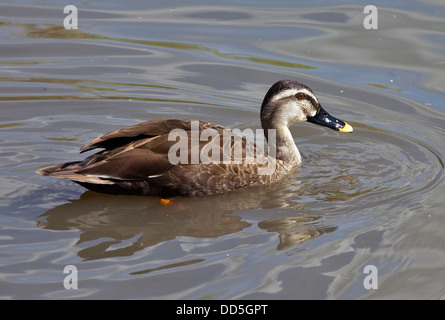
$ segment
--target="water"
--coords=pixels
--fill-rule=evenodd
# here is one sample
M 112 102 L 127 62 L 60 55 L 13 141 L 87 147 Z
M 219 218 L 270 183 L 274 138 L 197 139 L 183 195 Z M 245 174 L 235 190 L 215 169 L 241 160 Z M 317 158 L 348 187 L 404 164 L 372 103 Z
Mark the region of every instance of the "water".
M 340 1 L 335 6 L 324 1 L 301 2 L 229 2 L 187 1 L 153 1 L 147 2 L 131 1 L 71 1 L 79 10 L 79 30 L 63 29 L 63 6 L 57 1 L 4 1 L 0 6 L 0 231 L 0 297 L 7 299 L 137 298 L 150 299 L 309 299 L 440 299 L 444 297 L 445 256 L 444 241 L 445 213 L 443 209 L 445 125 L 444 90 L 445 8 L 440 1 L 373 1 L 378 9 L 378 31 L 363 28 L 365 2 Z M 290 128 L 304 160 L 301 171 L 276 185 L 209 197 L 175 199 L 170 206 L 161 205 L 157 197 L 110 196 L 89 192 L 72 182 L 35 175 L 35 170 L 51 164 L 81 159 L 78 150 L 83 144 L 104 133 L 147 120 L 168 117 L 212 121 L 233 128 L 259 128 L 259 106 L 270 84 L 285 78 L 297 79 L 311 87 L 327 111 L 353 125 L 354 133 L 344 134 L 305 123 Z M 78 270 L 78 290 L 66 290 L 63 285 L 65 265 L 75 265 Z M 364 267 L 373 264 L 378 270 L 378 289 L 366 289 Z

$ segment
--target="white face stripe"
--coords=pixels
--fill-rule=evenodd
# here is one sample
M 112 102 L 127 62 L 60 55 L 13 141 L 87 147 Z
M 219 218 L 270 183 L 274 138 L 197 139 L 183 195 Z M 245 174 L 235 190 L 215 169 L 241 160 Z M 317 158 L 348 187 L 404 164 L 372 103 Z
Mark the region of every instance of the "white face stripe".
M 302 88 L 298 89 L 288 89 L 283 91 L 276 95 L 272 97 L 271 101 L 276 101 L 281 99 L 289 97 L 294 96 L 298 93 L 301 92 L 307 95 L 312 97 L 314 100 L 318 102 L 318 100 L 314 95 L 312 92 L 305 88 Z

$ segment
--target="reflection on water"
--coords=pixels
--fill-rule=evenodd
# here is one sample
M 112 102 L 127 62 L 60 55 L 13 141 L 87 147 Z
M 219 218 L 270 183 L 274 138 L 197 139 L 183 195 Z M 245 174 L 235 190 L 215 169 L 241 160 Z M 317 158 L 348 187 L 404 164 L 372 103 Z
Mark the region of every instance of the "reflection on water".
M 270 220 L 262 221 L 258 224 L 259 227 L 270 232 L 277 232 L 279 236 L 280 241 L 277 247 L 278 250 L 284 249 L 298 245 L 327 233 L 334 232 L 338 227 L 325 227 L 321 226 L 315 227 L 317 220 L 321 219 L 321 215 L 319 216 L 311 215 L 313 216 L 298 216 L 274 219 Z
M 131 197 L 103 195 L 88 191 L 78 199 L 49 210 L 38 218 L 37 226 L 53 230 L 81 230 L 79 245 L 88 247 L 79 250 L 78 254 L 82 259 L 91 260 L 109 257 L 130 256 L 143 249 L 180 237 L 213 238 L 236 233 L 253 225 L 236 214 L 241 211 L 283 208 L 292 208 L 296 213 L 256 221 L 259 228 L 278 235 L 279 242 L 276 248 L 280 250 L 299 245 L 326 233 L 336 232 L 338 226 L 325 226 L 320 218 L 337 208 L 341 211 L 348 206 L 372 207 L 378 203 L 396 201 L 425 191 L 433 187 L 440 181 L 444 167 L 437 152 L 405 136 L 370 127 L 362 127 L 358 123 L 356 132 L 352 138 L 339 140 L 334 136 L 319 137 L 316 132 L 322 130 L 317 127 L 305 132 L 311 138 L 299 144 L 303 152 L 304 164 L 302 172 L 272 186 L 253 188 L 211 197 L 185 198 L 174 198 L 169 205 L 161 204 L 158 197 Z M 304 214 L 308 209 L 319 210 L 319 214 Z
M 86 260 L 100 259 L 108 257 L 131 256 L 136 252 L 163 242 L 181 237 L 214 238 L 224 235 L 232 234 L 252 226 L 235 213 L 241 210 L 258 210 L 258 206 L 275 208 L 293 206 L 295 216 L 286 216 L 262 221 L 257 225 L 266 231 L 277 233 L 279 238 L 278 250 L 296 245 L 327 232 L 332 232 L 336 228 L 325 228 L 317 222 L 321 217 L 316 215 L 306 216 L 298 215 L 297 209 L 302 207 L 302 204 L 294 203 L 296 199 L 295 193 L 290 200 L 279 203 L 283 198 L 272 199 L 265 191 L 259 188 L 253 192 L 249 190 L 209 197 L 193 198 L 175 198 L 168 204 L 162 204 L 157 197 L 133 197 L 104 195 L 89 191 L 82 194 L 80 198 L 56 207 L 49 210 L 37 218 L 37 227 L 53 230 L 77 230 L 81 231 L 77 246 L 84 247 L 87 242 L 87 248 L 79 249 L 78 256 Z M 278 194 L 277 188 L 269 187 L 269 191 Z
M 62 9 L 56 1 L 46 1 L 44 7 L 32 0 L 0 3 L 0 157 L 0 252 L 0 298 L 121 298 L 124 291 L 131 298 L 167 298 L 218 299 L 257 298 L 289 299 L 302 298 L 443 298 L 443 251 L 445 221 L 443 211 L 445 142 L 444 138 L 444 7 L 433 1 L 376 4 L 379 10 L 379 30 L 369 31 L 363 29 L 363 4 L 300 4 L 289 1 L 275 3 L 273 9 L 262 3 L 235 4 L 230 1 L 211 7 L 199 0 L 176 4 L 159 1 L 90 1 L 80 4 L 79 30 L 64 30 Z M 271 83 L 284 78 L 299 79 L 314 90 L 325 109 L 352 123 L 354 134 L 346 136 L 304 123 L 290 128 L 304 160 L 300 173 L 275 185 L 204 198 L 174 198 L 171 206 L 162 205 L 157 198 L 110 196 L 87 191 L 72 183 L 38 176 L 33 171 L 50 164 L 79 160 L 78 147 L 101 134 L 150 119 L 169 118 L 197 119 L 214 122 L 233 128 L 259 128 L 259 105 Z M 76 293 L 65 291 L 61 283 L 63 266 L 74 263 L 81 271 L 80 288 Z M 363 288 L 363 266 L 373 264 L 379 269 L 379 289 L 371 292 Z
M 54 230 L 60 230 L 79 229 L 81 233 L 78 244 L 85 242 L 97 243 L 79 251 L 79 256 L 84 259 L 98 259 L 107 257 L 128 256 L 147 247 L 182 236 L 205 238 L 217 237 L 226 234 L 234 233 L 249 226 L 248 222 L 242 221 L 240 217 L 231 214 L 231 208 L 222 208 L 219 202 L 208 205 L 184 201 L 180 199 L 176 200 L 170 205 L 162 205 L 158 198 L 136 199 L 129 197 L 112 197 L 91 192 L 86 192 L 78 199 L 49 210 L 38 218 L 38 227 Z

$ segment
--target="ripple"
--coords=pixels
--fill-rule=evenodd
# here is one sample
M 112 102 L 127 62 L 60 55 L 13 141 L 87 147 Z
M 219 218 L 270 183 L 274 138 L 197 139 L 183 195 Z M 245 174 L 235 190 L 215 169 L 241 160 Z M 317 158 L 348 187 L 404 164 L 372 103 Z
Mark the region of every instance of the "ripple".
M 362 206 L 367 206 L 385 201 L 389 203 L 397 202 L 412 195 L 426 192 L 438 184 L 443 176 L 444 166 L 440 153 L 426 143 L 415 138 L 395 132 L 354 124 L 356 130 L 353 135 L 340 139 L 335 136 L 325 136 L 302 143 L 300 148 L 302 152 L 304 161 L 303 167 L 299 177 L 301 181 L 300 189 L 303 190 L 303 201 L 326 201 L 347 200 L 360 198 Z

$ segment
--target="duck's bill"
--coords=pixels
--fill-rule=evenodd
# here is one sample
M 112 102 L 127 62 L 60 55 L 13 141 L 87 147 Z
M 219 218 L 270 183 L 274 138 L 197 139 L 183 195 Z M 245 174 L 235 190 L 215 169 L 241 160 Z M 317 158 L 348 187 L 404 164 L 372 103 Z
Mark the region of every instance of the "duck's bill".
M 325 126 L 338 131 L 343 132 L 353 132 L 353 128 L 347 123 L 332 116 L 328 113 L 320 106 L 318 111 L 316 115 L 312 117 L 308 117 L 306 120 L 315 124 Z

